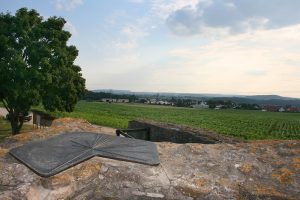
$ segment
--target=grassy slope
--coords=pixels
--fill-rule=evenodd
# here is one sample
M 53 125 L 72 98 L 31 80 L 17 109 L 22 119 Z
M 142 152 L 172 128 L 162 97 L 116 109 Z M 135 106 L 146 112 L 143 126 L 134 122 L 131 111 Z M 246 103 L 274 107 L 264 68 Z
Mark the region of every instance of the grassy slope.
M 77 104 L 75 111 L 72 113 L 61 113 L 57 112 L 52 114 L 61 117 L 72 117 L 85 119 L 92 123 L 102 125 L 118 128 L 126 128 L 129 120 L 136 119 L 149 119 L 166 122 L 189 125 L 195 127 L 199 127 L 225 134 L 240 137 L 246 139 L 300 139 L 300 114 L 288 113 L 276 113 L 256 111 L 228 110 L 201 110 L 186 108 L 179 108 L 160 106 L 153 106 L 138 104 L 112 104 L 93 102 L 86 102 L 82 101 Z

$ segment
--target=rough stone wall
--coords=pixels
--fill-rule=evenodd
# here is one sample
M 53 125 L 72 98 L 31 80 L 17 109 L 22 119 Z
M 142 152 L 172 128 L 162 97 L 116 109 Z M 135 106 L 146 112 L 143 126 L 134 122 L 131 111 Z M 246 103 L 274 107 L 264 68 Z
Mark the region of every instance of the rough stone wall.
M 141 139 L 146 140 L 150 139 L 150 141 L 157 142 L 163 142 L 184 143 L 200 143 L 204 144 L 227 143 L 233 143 L 244 142 L 243 140 L 236 138 L 222 135 L 203 129 L 199 129 L 193 128 L 186 126 L 172 124 L 168 123 L 164 123 L 147 120 L 134 120 L 129 122 L 129 128 L 133 129 L 136 128 L 150 128 L 150 134 L 148 137 L 146 132 L 129 132 L 128 134 L 132 136 L 137 139 Z
M 0 199 L 43 199 L 47 200 L 60 199 L 73 199 L 77 200 L 88 199 L 171 199 L 209 199 L 213 200 L 234 199 L 248 200 L 257 199 L 275 199 L 279 200 L 290 199 L 299 199 L 300 177 L 300 140 L 272 141 L 261 141 L 233 144 L 178 144 L 163 142 L 157 143 L 161 164 L 157 166 L 151 166 L 97 157 L 91 159 L 49 178 L 40 177 L 8 154 L 9 149 L 15 146 L 21 145 L 29 141 L 50 137 L 51 135 L 74 131 L 82 131 L 105 132 L 109 134 L 115 134 L 113 129 L 91 125 L 83 120 L 69 119 L 58 119 L 48 128 L 7 138 L 4 142 L 0 143 Z

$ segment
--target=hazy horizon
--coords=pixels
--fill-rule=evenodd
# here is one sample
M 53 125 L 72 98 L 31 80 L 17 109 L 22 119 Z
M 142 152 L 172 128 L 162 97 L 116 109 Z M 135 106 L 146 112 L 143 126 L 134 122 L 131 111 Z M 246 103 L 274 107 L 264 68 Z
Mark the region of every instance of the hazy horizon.
M 65 29 L 73 34 L 69 44 L 74 44 L 80 52 L 75 64 L 81 65 L 83 75 L 86 80 L 87 89 L 91 90 L 105 88 L 117 89 L 124 88 L 132 91 L 211 94 L 238 95 L 277 95 L 289 97 L 300 98 L 300 14 L 299 10 L 300 1 L 286 0 L 272 0 L 268 1 L 252 0 L 237 1 L 231 0 L 115 0 L 108 1 L 86 0 L 47 0 L 43 1 L 33 0 L 0 0 L 1 6 L 0 11 L 14 14 L 17 9 L 24 7 L 35 9 L 45 18 L 52 16 L 60 16 L 66 19 L 67 23 Z
M 292 98 L 299 99 L 300 101 L 300 98 L 297 97 L 285 96 L 280 95 L 276 94 L 264 94 L 266 93 L 258 94 L 244 94 L 226 93 L 214 93 L 190 92 L 183 92 L 161 91 L 137 91 L 126 89 L 119 89 L 103 88 L 100 88 L 96 89 L 91 89 L 90 91 L 108 91 L 112 90 L 112 92 L 115 91 L 120 91 L 135 93 L 157 93 L 161 94 L 165 93 L 176 94 L 190 94 L 205 95 L 209 95 L 214 96 L 212 95 L 228 96 L 232 97 L 237 96 L 235 97 L 242 96 L 278 96 L 288 98 Z

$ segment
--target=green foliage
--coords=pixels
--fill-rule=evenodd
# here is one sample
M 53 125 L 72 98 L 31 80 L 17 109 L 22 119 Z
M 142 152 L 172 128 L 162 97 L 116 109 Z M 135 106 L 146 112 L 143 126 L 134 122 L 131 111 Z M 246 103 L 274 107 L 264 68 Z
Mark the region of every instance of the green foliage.
M 70 117 L 86 119 L 91 123 L 118 128 L 127 128 L 128 122 L 129 120 L 138 119 L 149 119 L 164 122 L 187 125 L 198 128 L 203 128 L 223 134 L 242 138 L 247 140 L 262 139 L 300 139 L 300 114 L 294 113 L 281 113 L 254 111 L 224 109 L 226 110 L 217 110 L 203 109 L 203 110 L 188 108 L 181 108 L 162 106 L 157 106 L 138 104 L 111 104 L 105 103 L 80 101 L 77 105 L 73 113 L 57 112 L 51 113 L 59 117 Z
M 54 111 L 56 110 L 72 112 L 79 97 L 83 94 L 85 87 L 85 81 L 82 77 L 80 67 L 73 64 L 78 54 L 78 51 L 75 46 L 68 46 L 67 42 L 71 35 L 68 31 L 62 30 L 66 22 L 63 18 L 51 17 L 45 20 L 34 10 L 29 10 L 22 8 L 16 12 L 15 17 L 8 13 L 0 13 L 0 99 L 8 111 L 11 116 L 11 120 L 13 133 L 18 133 L 23 123 L 18 121 L 18 116 L 20 112 L 28 112 L 31 106 L 42 103 L 47 110 Z

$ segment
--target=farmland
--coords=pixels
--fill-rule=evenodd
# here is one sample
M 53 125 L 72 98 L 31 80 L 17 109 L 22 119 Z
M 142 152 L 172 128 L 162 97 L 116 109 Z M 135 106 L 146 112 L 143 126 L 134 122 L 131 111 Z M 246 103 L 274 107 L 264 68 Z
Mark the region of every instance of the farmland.
M 182 108 L 162 106 L 155 106 L 139 104 L 112 104 L 96 102 L 90 102 L 80 101 L 77 105 L 73 113 L 57 112 L 51 113 L 58 117 L 72 117 L 85 119 L 91 123 L 118 128 L 126 128 L 128 124 L 128 121 L 135 119 L 147 119 L 178 124 L 188 125 L 197 128 L 202 128 L 220 133 L 222 134 L 234 136 L 248 140 L 261 139 L 300 139 L 300 113 L 276 113 L 256 111 L 234 110 L 203 110 L 187 108 Z

